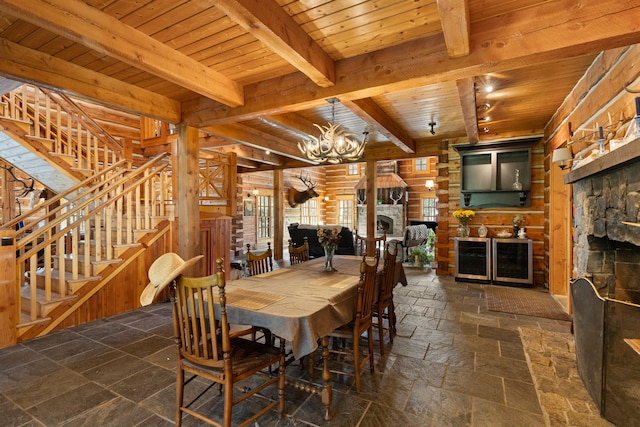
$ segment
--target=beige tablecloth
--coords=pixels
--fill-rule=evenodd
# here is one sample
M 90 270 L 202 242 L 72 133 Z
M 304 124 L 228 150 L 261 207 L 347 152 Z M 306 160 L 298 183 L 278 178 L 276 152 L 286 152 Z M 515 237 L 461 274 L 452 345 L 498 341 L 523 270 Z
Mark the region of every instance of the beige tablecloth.
M 354 256 L 335 256 L 334 261 L 337 272 L 323 272 L 324 259 L 320 258 L 264 274 L 227 282 L 226 291 L 229 296 L 229 303 L 227 307 L 228 321 L 233 324 L 248 324 L 267 328 L 292 344 L 293 353 L 296 358 L 302 357 L 316 349 L 318 339 L 326 335 L 334 329 L 350 321 L 354 314 L 360 263 L 363 258 Z M 242 298 L 232 297 L 237 292 L 243 295 L 244 302 L 237 302 Z

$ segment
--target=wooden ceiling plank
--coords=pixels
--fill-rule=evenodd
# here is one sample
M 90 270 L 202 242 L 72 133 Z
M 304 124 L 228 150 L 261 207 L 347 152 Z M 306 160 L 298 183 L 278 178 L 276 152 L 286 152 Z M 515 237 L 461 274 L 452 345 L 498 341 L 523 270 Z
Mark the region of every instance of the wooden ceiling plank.
M 470 51 L 470 20 L 469 15 L 468 0 L 438 0 L 437 4 L 448 54 L 451 59 L 468 55 Z
M 342 100 L 365 98 L 427 85 L 513 69 L 632 44 L 640 42 L 640 29 L 628 14 L 640 14 L 640 5 L 623 3 L 616 0 L 603 0 L 582 5 L 583 14 L 578 15 L 566 14 L 566 5 L 555 2 L 544 3 L 546 7 L 531 8 L 540 12 L 534 16 L 536 21 L 547 24 L 544 13 L 552 15 L 561 11 L 564 17 L 563 23 L 557 20 L 524 36 L 518 19 L 503 15 L 483 22 L 487 29 L 488 38 L 472 33 L 470 54 L 460 58 L 447 58 L 443 36 L 410 42 L 336 62 L 337 84 L 330 88 L 319 88 L 294 74 L 246 86 L 247 102 L 244 106 L 231 109 L 220 107 L 202 98 L 183 103 L 183 114 L 186 121 L 193 126 L 201 126 L 253 119 L 265 114 L 278 114 L 321 106 L 327 98 L 338 97 Z
M 464 124 L 470 144 L 479 142 L 478 127 L 477 109 L 475 91 L 475 86 L 473 78 L 468 78 L 457 80 L 456 83 L 458 90 L 460 102 L 462 109 Z
M 0 57 L 6 58 L 0 64 L 0 73 L 7 76 L 23 81 L 41 85 L 57 90 L 64 87 L 66 93 L 72 93 L 95 100 L 99 100 L 115 107 L 161 119 L 173 123 L 179 123 L 181 118 L 180 104 L 176 101 L 86 69 L 56 58 L 22 47 L 7 40 L 0 39 Z
M 76 42 L 87 46 L 178 84 L 195 92 L 232 107 L 237 107 L 244 103 L 243 89 L 240 85 L 217 72 L 155 40 L 149 36 L 78 0 L 65 0 L 64 5 L 53 6 L 42 0 L 7 0 L 0 3 L 0 11 L 17 16 L 29 22 L 37 24 L 57 34 L 63 35 Z
M 373 99 L 369 98 L 360 99 L 351 101 L 348 100 L 341 103 L 364 121 L 375 127 L 377 131 L 381 133 L 402 150 L 408 153 L 415 153 L 416 145 L 415 141 L 393 120 L 387 115 Z
M 273 0 L 216 0 L 215 5 L 245 29 L 273 51 L 284 58 L 319 86 L 328 87 L 335 85 L 335 66 L 333 61 L 325 51 Z

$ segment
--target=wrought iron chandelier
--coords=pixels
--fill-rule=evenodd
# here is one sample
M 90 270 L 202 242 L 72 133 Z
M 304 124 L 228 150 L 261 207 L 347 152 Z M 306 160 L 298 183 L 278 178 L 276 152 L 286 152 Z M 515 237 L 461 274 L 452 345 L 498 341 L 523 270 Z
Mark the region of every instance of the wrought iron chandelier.
M 323 163 L 338 164 L 344 161 L 354 161 L 359 159 L 363 154 L 368 135 L 368 132 L 363 132 L 363 138 L 361 142 L 355 139 L 356 134 L 341 128 L 342 124 L 335 124 L 335 107 L 336 97 L 326 100 L 332 104 L 332 119 L 327 126 L 322 126 L 314 124 L 321 132 L 319 137 L 310 136 L 310 139 L 306 139 L 298 143 L 298 148 L 306 158 L 314 162 Z

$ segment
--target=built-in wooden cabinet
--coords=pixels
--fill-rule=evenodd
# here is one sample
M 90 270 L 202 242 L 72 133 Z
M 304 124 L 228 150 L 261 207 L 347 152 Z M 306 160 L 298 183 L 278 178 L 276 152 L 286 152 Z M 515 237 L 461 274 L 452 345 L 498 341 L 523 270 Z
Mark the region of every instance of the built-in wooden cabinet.
M 461 199 L 460 203 L 462 207 L 525 207 L 530 206 L 531 175 L 531 148 L 538 140 L 527 139 L 520 141 L 513 141 L 500 143 L 472 144 L 458 145 L 454 147 L 460 154 L 461 192 Z

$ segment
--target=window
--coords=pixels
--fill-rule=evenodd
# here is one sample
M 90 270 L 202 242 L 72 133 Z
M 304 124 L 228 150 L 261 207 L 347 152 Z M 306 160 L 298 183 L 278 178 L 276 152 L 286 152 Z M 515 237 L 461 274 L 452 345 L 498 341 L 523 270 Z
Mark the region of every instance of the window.
M 354 163 L 352 163 L 347 165 L 347 174 L 350 175 L 359 175 L 359 171 L 358 164 Z
M 436 221 L 437 215 L 436 198 L 422 198 L 422 221 Z
M 434 173 L 436 170 L 437 161 L 437 157 L 433 156 L 429 156 L 431 157 L 415 158 L 413 164 L 415 174 L 416 173 L 423 173 L 427 172 L 430 173 Z
M 354 205 L 353 199 L 345 199 L 341 200 L 338 200 L 338 224 L 353 230 Z
M 300 223 L 305 224 L 318 224 L 318 200 L 309 199 L 307 202 L 300 205 Z
M 257 196 L 256 219 L 257 235 L 258 239 L 265 238 L 270 238 L 272 234 L 273 200 L 272 196 Z

